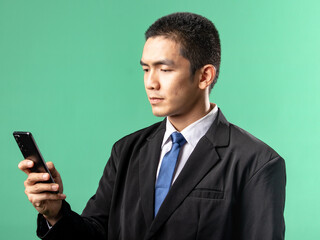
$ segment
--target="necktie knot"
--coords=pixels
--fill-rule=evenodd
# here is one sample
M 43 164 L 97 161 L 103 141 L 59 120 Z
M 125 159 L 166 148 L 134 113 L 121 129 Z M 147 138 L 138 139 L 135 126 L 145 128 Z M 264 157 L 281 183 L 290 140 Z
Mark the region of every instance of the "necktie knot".
M 173 144 L 175 143 L 179 144 L 180 148 L 181 147 L 186 143 L 186 141 L 182 134 L 178 132 L 173 132 L 171 135 L 171 139 Z

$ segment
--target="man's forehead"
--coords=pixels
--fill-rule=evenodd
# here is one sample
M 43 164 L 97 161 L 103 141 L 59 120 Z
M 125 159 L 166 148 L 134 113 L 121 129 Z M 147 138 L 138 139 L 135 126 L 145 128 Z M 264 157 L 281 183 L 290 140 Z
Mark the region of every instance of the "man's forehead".
M 170 65 L 174 65 L 184 57 L 181 55 L 180 46 L 177 42 L 168 38 L 162 36 L 158 36 L 156 37 L 152 37 L 148 39 L 147 40 L 144 47 L 141 60 L 140 63 L 142 65 L 147 65 L 145 64 L 152 65 L 157 65 L 161 64 Z

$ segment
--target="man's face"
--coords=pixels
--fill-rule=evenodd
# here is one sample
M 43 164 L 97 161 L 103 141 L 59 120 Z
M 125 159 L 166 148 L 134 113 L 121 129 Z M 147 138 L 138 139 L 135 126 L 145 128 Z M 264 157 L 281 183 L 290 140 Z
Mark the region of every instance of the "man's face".
M 196 109 L 200 99 L 200 91 L 198 87 L 197 74 L 192 75 L 190 69 L 190 61 L 180 55 L 180 45 L 172 40 L 160 36 L 149 38 L 146 42 L 143 51 L 141 62 L 144 72 L 144 81 L 146 92 L 152 108 L 153 114 L 156 116 L 181 117 L 190 115 L 193 111 L 197 111 Z

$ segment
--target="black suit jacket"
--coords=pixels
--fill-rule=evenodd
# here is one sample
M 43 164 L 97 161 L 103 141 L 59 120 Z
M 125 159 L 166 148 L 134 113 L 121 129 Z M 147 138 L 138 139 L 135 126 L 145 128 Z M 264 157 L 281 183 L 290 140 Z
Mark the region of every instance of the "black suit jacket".
M 284 239 L 285 224 L 283 215 L 285 198 L 285 188 L 286 180 L 284 160 L 271 148 L 245 131 L 227 121 L 219 109 L 218 116 L 206 134 L 202 137 L 192 153 L 183 169 L 169 191 L 156 217 L 154 219 L 154 189 L 162 142 L 166 127 L 165 120 L 127 136 L 115 143 L 113 147 L 110 159 L 107 163 L 96 194 L 89 200 L 81 216 L 72 211 L 67 203 L 63 203 L 63 217 L 49 232 L 43 217 L 39 214 L 38 221 L 38 236 L 47 239 L 102 239 L 147 240 L 151 239 L 180 240 L 208 239 L 225 240 L 233 239 L 248 240 L 267 240 Z

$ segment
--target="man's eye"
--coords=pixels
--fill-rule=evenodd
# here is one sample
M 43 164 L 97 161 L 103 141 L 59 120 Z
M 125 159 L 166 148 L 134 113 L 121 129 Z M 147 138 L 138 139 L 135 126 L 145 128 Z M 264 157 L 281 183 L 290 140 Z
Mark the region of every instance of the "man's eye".
M 173 70 L 169 69 L 161 69 L 162 72 L 171 72 Z
M 148 69 L 143 69 L 144 72 L 148 72 L 150 70 Z

